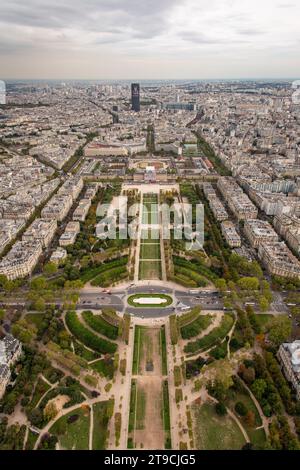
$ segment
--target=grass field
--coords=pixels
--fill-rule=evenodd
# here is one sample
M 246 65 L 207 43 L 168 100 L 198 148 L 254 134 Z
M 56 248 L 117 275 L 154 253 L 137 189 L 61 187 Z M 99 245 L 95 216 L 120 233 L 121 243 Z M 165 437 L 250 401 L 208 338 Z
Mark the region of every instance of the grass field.
M 132 374 L 136 376 L 139 372 L 140 354 L 140 344 L 141 336 L 143 329 L 143 327 L 137 326 L 135 326 L 134 339 L 134 350 L 133 355 L 132 370 Z
M 227 404 L 232 410 L 236 414 L 237 414 L 234 409 L 236 403 L 240 402 L 244 404 L 248 411 L 254 412 L 255 419 L 255 423 L 254 427 L 248 425 L 246 420 L 237 415 L 237 417 L 241 420 L 243 425 L 246 430 L 249 437 L 252 443 L 257 446 L 261 446 L 266 442 L 266 437 L 264 429 L 255 429 L 262 426 L 262 421 L 259 414 L 255 404 L 248 393 L 248 392 L 245 388 L 235 394 L 234 399 L 231 399 Z
M 135 294 L 127 298 L 128 305 L 138 308 L 165 308 L 169 306 L 173 303 L 173 300 L 171 296 L 163 294 L 146 294 L 140 293 L 142 294 Z M 148 304 L 142 303 L 142 299 L 148 299 L 146 298 L 153 299 L 161 299 L 165 301 L 164 303 L 158 304 L 159 303 Z M 141 299 L 141 301 L 138 300 Z
M 107 360 L 103 359 L 92 363 L 90 366 L 93 369 L 101 375 L 109 379 L 113 379 L 114 373 L 114 363 L 113 359 L 111 359 Z
M 110 401 L 100 402 L 93 405 L 94 426 L 93 431 L 93 450 L 102 450 L 106 448 L 106 443 L 108 435 L 108 427 L 109 421 L 113 413 L 113 402 L 111 399 Z
M 162 375 L 165 376 L 168 374 L 167 361 L 167 354 L 166 341 L 165 326 L 163 326 L 160 331 L 160 342 L 162 366 Z
M 161 260 L 160 244 L 157 243 L 153 244 L 147 243 L 145 244 L 141 244 L 140 253 L 140 260 Z
M 58 419 L 50 429 L 50 432 L 58 437 L 59 443 L 64 449 L 71 450 L 88 450 L 89 446 L 89 436 L 90 416 L 90 412 L 88 408 L 85 409 L 79 408 L 75 410 Z M 67 422 L 73 416 L 78 418 L 73 422 Z
M 36 407 L 36 406 L 41 398 L 50 388 L 50 387 L 40 376 L 37 381 L 32 399 L 30 403 L 30 405 L 32 408 Z
M 229 416 L 221 417 L 216 414 L 214 405 L 206 403 L 201 406 L 195 404 L 192 407 L 192 414 L 194 422 L 194 436 L 196 449 L 201 450 L 240 450 L 246 443 L 244 438 L 238 426 Z
M 139 279 L 142 280 L 148 280 L 161 279 L 161 262 L 159 261 L 140 261 L 139 268 Z
M 27 314 L 25 317 L 26 321 L 28 321 L 31 323 L 32 323 L 39 329 L 41 328 L 44 320 L 44 314 L 42 313 L 39 313 L 35 314 Z
M 137 385 L 136 400 L 135 421 L 135 429 L 140 430 L 144 429 L 145 427 L 145 419 L 146 399 L 146 394 L 144 389 L 138 384 Z
M 203 350 L 207 350 L 212 347 L 227 336 L 231 329 L 234 323 L 234 318 L 229 314 L 225 314 L 220 325 L 212 330 L 209 334 L 193 342 L 190 342 L 185 346 L 184 351 L 188 354 L 193 354 L 199 351 Z
M 150 243 L 151 244 L 159 244 L 160 242 L 159 230 L 157 229 L 143 229 L 141 232 L 141 243 L 144 244 Z
M 142 224 L 146 225 L 157 225 L 159 222 L 158 212 L 156 211 L 150 211 L 150 209 L 148 210 L 143 212 L 142 219 Z
M 32 432 L 29 428 L 28 436 L 26 444 L 26 450 L 33 450 L 34 448 L 35 443 L 39 435 L 39 434 Z

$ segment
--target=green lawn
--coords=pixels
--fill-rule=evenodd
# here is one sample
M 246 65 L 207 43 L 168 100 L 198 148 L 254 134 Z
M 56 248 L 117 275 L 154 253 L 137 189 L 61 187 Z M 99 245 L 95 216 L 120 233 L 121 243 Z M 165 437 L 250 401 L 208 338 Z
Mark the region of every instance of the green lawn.
M 104 359 L 97 361 L 90 364 L 90 367 L 100 374 L 100 375 L 105 377 L 109 379 L 113 379 L 114 373 L 114 360 L 112 359 L 107 360 Z
M 160 242 L 159 230 L 157 229 L 142 229 L 141 234 L 141 243 L 144 244 L 150 243 L 151 244 L 159 244 Z
M 248 392 L 245 388 L 244 391 L 240 391 L 235 394 L 234 398 L 229 401 L 227 405 L 237 414 L 234 409 L 237 402 L 242 402 L 246 407 L 248 411 L 253 411 L 255 418 L 255 423 L 254 427 L 249 426 L 246 421 L 246 420 L 237 415 L 237 417 L 241 420 L 244 427 L 253 445 L 261 446 L 265 443 L 266 439 L 266 435 L 265 434 L 264 429 L 255 429 L 262 426 L 262 421 L 258 411 L 255 404 L 248 393 Z
M 212 330 L 210 333 L 197 340 L 193 342 L 190 342 L 185 346 L 184 351 L 188 354 L 193 354 L 199 351 L 203 350 L 207 350 L 209 349 L 224 339 L 229 333 L 234 323 L 234 317 L 229 314 L 225 314 L 220 325 Z
M 93 405 L 94 428 L 93 431 L 93 450 L 102 450 L 106 448 L 106 443 L 108 435 L 108 427 L 109 421 L 113 413 L 113 400 L 97 403 Z
M 148 211 L 144 211 L 142 217 L 142 224 L 157 225 L 159 222 L 158 212 L 156 211 L 152 211 L 152 213 L 149 209 Z
M 143 336 L 145 328 L 137 325 L 135 326 L 134 339 L 134 348 L 132 366 L 132 374 L 136 376 L 139 372 L 139 367 L 142 351 L 141 344 L 141 340 Z
M 31 323 L 32 323 L 39 329 L 41 328 L 44 320 L 44 315 L 43 313 L 39 313 L 33 314 L 35 313 L 30 314 L 30 313 L 25 316 L 25 319 Z
M 129 297 L 127 301 L 129 305 L 138 308 L 165 308 L 169 306 L 173 303 L 173 300 L 171 296 L 163 294 L 146 294 L 140 293 L 142 294 L 135 294 Z M 138 303 L 139 299 L 145 299 L 143 298 L 148 298 L 152 299 L 156 298 L 165 300 L 167 302 L 165 302 L 161 304 L 148 304 Z
M 157 244 L 152 244 L 148 243 L 146 244 L 142 244 L 140 250 L 140 260 L 147 260 L 151 259 L 156 260 L 161 260 L 160 244 L 156 243 Z
M 159 261 L 140 261 L 139 272 L 139 279 L 141 280 L 145 279 L 146 280 L 161 279 L 161 262 Z
M 39 434 L 32 432 L 29 428 L 28 436 L 26 444 L 26 450 L 33 450 L 34 448 L 35 443 L 39 435 Z
M 69 450 L 88 450 L 89 446 L 89 437 L 90 417 L 90 413 L 88 409 L 83 409 L 79 407 L 75 410 L 58 419 L 50 429 L 49 432 L 57 436 L 60 444 L 64 449 Z M 78 418 L 75 422 L 68 422 L 69 418 L 73 416 L 77 416 Z
M 30 407 L 35 408 L 41 398 L 50 388 L 50 387 L 42 378 L 38 378 L 34 391 L 31 402 L 30 403 Z
M 162 375 L 164 375 L 164 376 L 168 374 L 167 359 L 166 337 L 165 330 L 165 326 L 163 326 L 160 331 L 160 351 L 162 363 Z
M 255 317 L 257 322 L 262 329 L 264 329 L 268 324 L 269 323 L 274 319 L 274 316 L 270 314 L 257 314 Z
M 216 414 L 214 405 L 206 403 L 201 406 L 194 404 L 192 407 L 192 412 L 194 424 L 194 436 L 196 449 L 201 450 L 240 450 L 246 443 L 244 438 L 238 426 L 229 416 L 221 417 Z
M 141 430 L 145 428 L 145 419 L 146 399 L 146 394 L 144 389 L 138 384 L 137 383 L 136 404 L 136 409 L 135 413 L 136 413 L 135 427 L 137 430 Z

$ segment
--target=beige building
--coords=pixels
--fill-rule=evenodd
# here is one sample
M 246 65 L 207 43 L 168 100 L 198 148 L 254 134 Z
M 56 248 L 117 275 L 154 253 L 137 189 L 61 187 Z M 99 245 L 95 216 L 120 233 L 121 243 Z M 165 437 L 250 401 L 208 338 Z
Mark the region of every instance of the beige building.
M 91 200 L 89 199 L 81 199 L 79 202 L 79 203 L 73 214 L 73 220 L 76 221 L 83 222 L 85 219 L 88 213 L 91 206 Z
M 22 346 L 20 342 L 10 334 L 0 340 L 0 400 L 5 392 L 6 387 L 10 380 L 11 372 L 10 368 L 20 357 L 22 353 Z
M 298 340 L 291 343 L 285 343 L 281 345 L 277 355 L 281 365 L 283 372 L 287 379 L 292 385 L 296 392 L 297 398 L 300 401 L 300 341 Z
M 18 241 L 0 263 L 0 273 L 6 276 L 10 280 L 12 280 L 25 277 L 31 274 L 37 264 L 39 259 L 42 254 L 43 250 L 42 245 L 39 241 L 29 242 L 22 241 Z
M 284 242 L 275 242 L 273 243 L 263 243 L 259 246 L 258 255 L 260 259 L 265 266 L 269 273 L 275 275 L 288 278 L 295 278 L 300 279 L 300 264 L 299 260 L 295 257 Z
M 59 240 L 59 244 L 61 247 L 65 247 L 74 244 L 77 236 L 80 231 L 80 226 L 79 222 L 75 221 L 71 222 L 69 222 L 66 227 L 65 231 L 61 236 Z
M 50 244 L 54 236 L 57 229 L 57 221 L 49 219 L 50 220 L 37 218 L 25 232 L 22 237 L 22 241 L 29 242 L 37 240 L 42 244 L 43 248 L 47 248 Z
M 278 242 L 278 237 L 276 233 L 270 224 L 266 221 L 255 219 L 245 220 L 244 231 L 246 236 L 250 243 L 253 248 L 258 248 L 261 243 L 266 242 Z
M 234 224 L 230 221 L 224 221 L 221 223 L 221 227 L 222 233 L 226 241 L 231 248 L 237 248 L 241 247 L 241 239 L 235 228 Z
M 51 199 L 43 209 L 41 213 L 42 218 L 47 219 L 54 219 L 60 222 L 67 216 L 73 204 L 73 199 L 71 195 L 65 194 L 60 195 L 58 194 Z

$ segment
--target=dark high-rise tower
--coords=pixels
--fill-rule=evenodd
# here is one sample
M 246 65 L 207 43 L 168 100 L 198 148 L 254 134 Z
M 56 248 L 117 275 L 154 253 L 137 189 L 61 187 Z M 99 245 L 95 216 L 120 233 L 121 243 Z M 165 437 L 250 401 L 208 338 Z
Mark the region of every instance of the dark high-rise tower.
M 134 83 L 132 84 L 131 85 L 131 92 L 132 106 L 132 110 L 139 112 L 140 110 L 140 86 L 138 83 Z

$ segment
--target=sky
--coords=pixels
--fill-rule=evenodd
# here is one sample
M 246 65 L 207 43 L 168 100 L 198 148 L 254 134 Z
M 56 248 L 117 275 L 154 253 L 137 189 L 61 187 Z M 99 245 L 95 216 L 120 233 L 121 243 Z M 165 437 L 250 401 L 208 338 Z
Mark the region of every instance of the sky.
M 19 79 L 171 79 L 266 78 L 300 78 L 300 0 L 0 0 L 0 79 L 14 78 Z

